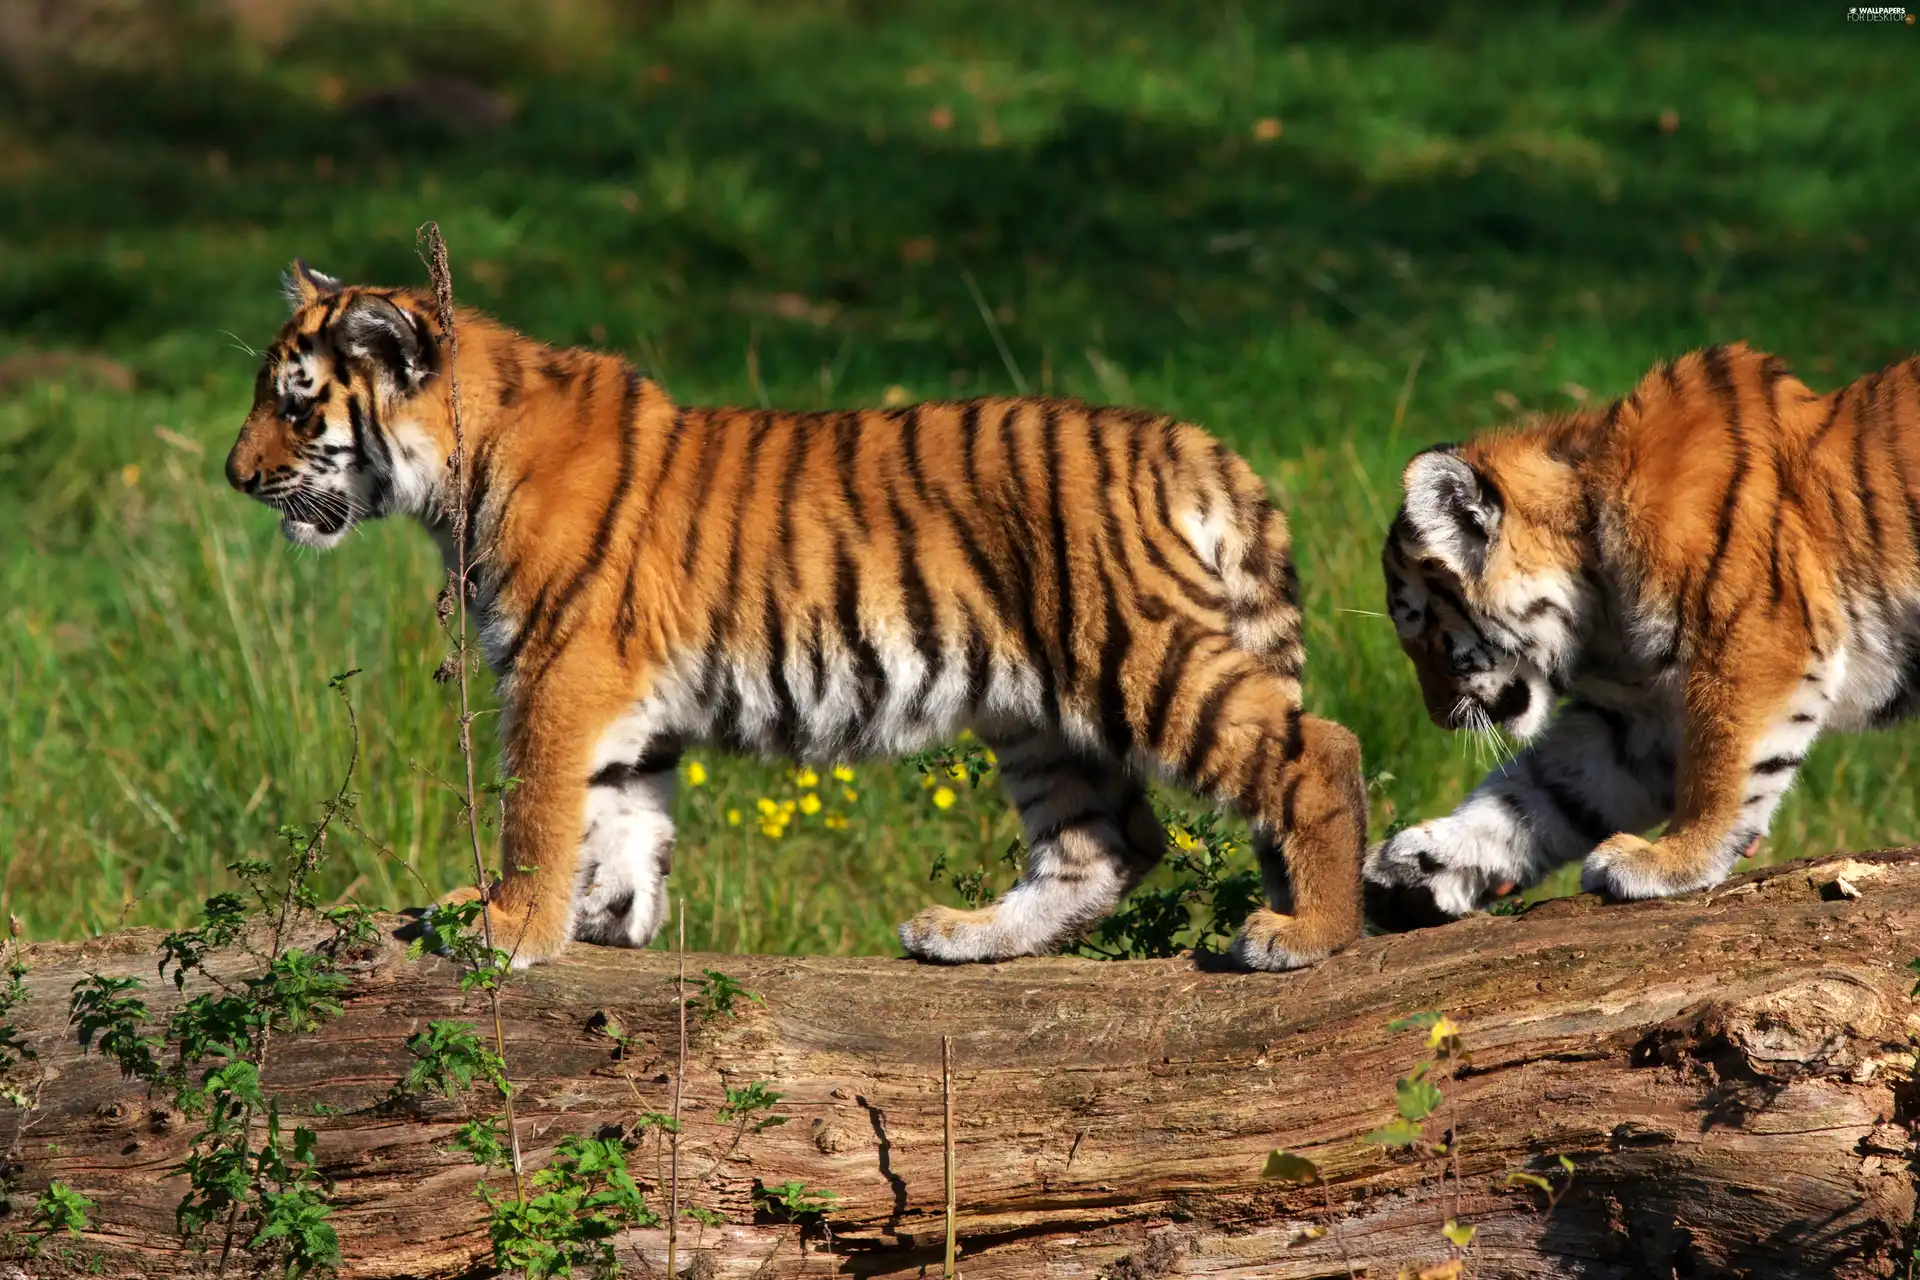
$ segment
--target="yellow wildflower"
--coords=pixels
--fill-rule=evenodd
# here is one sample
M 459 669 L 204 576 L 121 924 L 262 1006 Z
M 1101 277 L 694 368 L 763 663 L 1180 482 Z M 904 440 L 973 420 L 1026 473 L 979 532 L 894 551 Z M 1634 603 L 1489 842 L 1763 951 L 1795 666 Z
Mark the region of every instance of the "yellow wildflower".
M 797 806 L 795 801 L 791 799 L 786 799 L 781 801 L 778 807 L 778 811 L 780 816 L 783 821 L 789 818 L 795 810 Z
M 984 758 L 986 763 L 990 769 L 997 767 L 997 756 L 995 752 L 989 748 L 984 751 Z
M 766 797 L 760 797 L 757 802 L 756 806 L 759 813 L 768 818 L 772 818 L 778 814 L 779 808 L 775 801 Z
M 859 797 L 859 793 L 852 787 L 842 787 L 842 793 L 844 798 L 849 804 L 857 801 Z
M 822 820 L 826 828 L 833 830 L 842 830 L 848 827 L 848 820 L 845 815 L 837 813 L 830 813 Z
M 851 783 L 855 778 L 854 770 L 849 766 L 843 764 L 834 766 L 831 773 L 834 779 L 843 783 Z
M 934 776 L 930 773 L 922 774 L 921 781 L 921 785 L 923 789 L 931 789 L 935 784 Z
M 703 785 L 708 779 L 708 773 L 704 765 L 697 760 L 688 762 L 686 769 L 686 779 L 689 785 L 696 787 Z
M 805 815 L 812 816 L 820 811 L 822 804 L 817 794 L 809 791 L 799 799 L 799 811 Z
M 1199 842 L 1189 830 L 1183 827 L 1175 827 L 1172 833 L 1175 844 L 1181 849 L 1190 852 L 1201 847 Z
M 968 775 L 965 763 L 957 762 L 949 765 L 946 771 L 949 778 L 956 780 L 963 779 Z
M 932 798 L 934 805 L 941 810 L 949 809 L 956 801 L 956 795 L 949 787 L 941 786 L 934 791 Z
M 779 838 L 784 834 L 785 824 L 780 822 L 763 821 L 758 825 L 762 834 L 770 838 Z
M 804 790 L 816 787 L 820 781 L 817 774 L 811 767 L 803 767 L 794 774 L 793 780 L 798 787 Z
M 742 822 L 742 812 L 737 808 L 729 808 L 726 812 L 726 820 L 730 826 L 740 826 Z

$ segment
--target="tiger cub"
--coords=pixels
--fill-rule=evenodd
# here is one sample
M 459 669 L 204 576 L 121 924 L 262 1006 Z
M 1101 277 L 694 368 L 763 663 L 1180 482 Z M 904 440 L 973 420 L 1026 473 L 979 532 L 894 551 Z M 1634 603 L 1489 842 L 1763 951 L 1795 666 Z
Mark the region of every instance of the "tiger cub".
M 1345 728 L 1301 713 L 1302 639 L 1287 525 L 1251 468 L 1198 429 L 1155 415 L 1047 399 L 986 399 L 878 410 L 806 413 L 678 406 L 619 357 L 550 349 L 473 312 L 459 312 L 459 401 L 470 457 L 470 584 L 483 654 L 500 679 L 503 770 L 520 780 L 505 800 L 503 879 L 490 893 L 519 965 L 555 957 L 570 939 L 644 947 L 662 923 L 677 758 L 688 743 L 823 762 L 909 753 L 970 727 L 993 748 L 1031 849 L 1018 885 L 979 911 L 930 906 L 899 928 L 906 951 L 927 960 L 975 962 L 1049 951 L 1100 919 L 1163 857 L 1165 836 L 1142 787 L 1150 772 L 1233 806 L 1253 825 L 1268 901 L 1238 933 L 1233 955 L 1254 969 L 1296 968 L 1357 937 L 1365 817 L 1358 742 Z M 281 513 L 283 534 L 300 546 L 332 548 L 359 519 L 409 513 L 437 535 L 452 564 L 452 436 L 445 342 L 429 298 L 411 291 L 345 286 L 296 262 L 287 282 L 293 311 L 259 369 L 254 404 L 225 465 L 231 485 Z
M 1920 712 L 1920 359 L 1910 359 L 1825 396 L 1812 392 L 1776 358 L 1737 344 L 1695 352 L 1660 367 L 1607 408 L 1539 420 L 1415 456 L 1404 472 L 1404 501 L 1384 548 L 1388 607 L 1433 720 L 1443 728 L 1499 726 L 1532 744 L 1488 776 L 1452 814 L 1402 831 L 1369 851 L 1364 870 L 1370 917 L 1409 924 L 1464 913 L 1579 857 L 1584 888 L 1622 899 L 1670 895 L 1717 884 L 1760 838 L 1818 734 L 1880 727 Z M 1651 843 L 1640 834 L 1665 821 L 1665 831 Z

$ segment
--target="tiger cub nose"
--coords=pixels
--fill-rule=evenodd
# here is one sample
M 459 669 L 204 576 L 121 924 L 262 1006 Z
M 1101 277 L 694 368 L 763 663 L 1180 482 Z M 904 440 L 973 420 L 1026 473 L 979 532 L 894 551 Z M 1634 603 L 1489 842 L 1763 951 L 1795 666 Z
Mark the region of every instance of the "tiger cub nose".
M 243 493 L 251 494 L 258 489 L 261 482 L 258 468 L 243 466 L 236 450 L 229 453 L 225 467 L 225 475 L 231 487 Z

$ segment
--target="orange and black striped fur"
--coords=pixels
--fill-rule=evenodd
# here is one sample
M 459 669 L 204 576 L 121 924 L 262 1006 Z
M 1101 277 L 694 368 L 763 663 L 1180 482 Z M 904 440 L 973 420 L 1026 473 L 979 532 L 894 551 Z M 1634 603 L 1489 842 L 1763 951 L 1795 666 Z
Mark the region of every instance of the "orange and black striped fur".
M 1583 885 L 1621 899 L 1661 896 L 1717 884 L 1761 836 L 1818 734 L 1883 726 L 1920 712 L 1920 358 L 1887 368 L 1829 395 L 1816 395 L 1776 358 L 1735 343 L 1690 354 L 1652 371 L 1628 396 L 1600 410 L 1535 421 L 1413 458 L 1384 554 L 1389 608 L 1433 719 L 1445 728 L 1502 726 L 1533 743 L 1488 776 L 1454 813 L 1401 832 L 1369 852 L 1365 872 L 1371 916 L 1408 921 L 1468 912 L 1510 886 L 1532 884 L 1557 865 L 1584 857 Z M 1664 821 L 1666 830 L 1651 843 L 1641 835 Z
M 1248 466 L 1199 430 L 1155 415 L 1042 399 L 927 404 L 895 410 L 804 413 L 680 407 L 618 357 L 542 346 L 474 313 L 459 315 L 459 395 L 471 462 L 471 592 L 485 656 L 501 679 L 504 771 L 517 778 L 503 818 L 505 879 L 492 893 L 522 965 L 556 955 L 570 938 L 644 946 L 660 925 L 672 836 L 670 804 L 678 752 L 692 741 L 823 762 L 912 751 L 970 726 L 993 747 L 1031 848 L 1019 885 L 981 911 L 929 908 L 900 928 L 908 952 L 941 961 L 997 959 L 1052 949 L 1103 916 L 1163 855 L 1164 836 L 1141 785 L 1152 771 L 1237 808 L 1254 825 L 1269 902 L 1239 934 L 1237 956 L 1254 968 L 1302 966 L 1358 936 L 1364 819 L 1357 740 L 1342 727 L 1301 713 L 1301 631 L 1286 523 Z M 346 287 L 295 264 L 292 317 L 273 344 L 227 469 L 231 484 L 282 512 L 284 532 L 300 545 L 333 546 L 357 519 L 406 512 L 426 523 L 452 555 L 449 396 L 442 337 L 428 299 L 407 291 Z

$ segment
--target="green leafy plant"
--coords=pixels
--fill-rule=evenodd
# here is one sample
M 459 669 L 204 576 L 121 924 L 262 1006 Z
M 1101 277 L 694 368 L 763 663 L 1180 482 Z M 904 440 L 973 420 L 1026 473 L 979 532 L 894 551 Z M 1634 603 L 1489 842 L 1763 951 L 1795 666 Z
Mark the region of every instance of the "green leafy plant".
M 787 1122 L 788 1117 L 768 1114 L 783 1095 L 768 1088 L 764 1082 L 753 1082 L 741 1088 L 727 1087 L 726 1100 L 716 1111 L 716 1118 L 725 1123 L 735 1124 L 748 1133 L 759 1133 Z
M 88 974 L 73 985 L 69 1017 L 85 1051 L 97 1051 L 150 1088 L 171 1088 L 176 1107 L 201 1121 L 178 1171 L 188 1185 L 176 1208 L 176 1225 L 185 1238 L 221 1226 L 220 1270 L 238 1240 L 293 1278 L 329 1270 L 341 1260 L 317 1159 L 317 1134 L 302 1126 L 283 1132 L 279 1103 L 264 1085 L 263 1073 L 274 1034 L 305 1035 L 341 1013 L 350 978 L 338 968 L 340 953 L 375 940 L 370 913 L 354 904 L 321 909 L 310 886 L 336 822 L 343 825 L 356 800 L 349 788 L 359 757 L 358 724 L 345 688 L 352 671 L 329 681 L 345 709 L 353 746 L 340 783 L 311 826 L 282 825 L 280 859 L 242 858 L 227 865 L 244 889 L 207 898 L 196 923 L 161 940 L 158 971 L 183 997 L 189 981 L 203 981 L 209 988 L 181 1001 L 160 1036 L 146 1031 L 153 1019 L 139 977 Z M 329 924 L 333 934 L 313 951 L 290 944 L 291 929 L 305 918 Z M 211 968 L 216 957 L 236 951 L 257 970 L 237 980 Z
M 839 1194 L 829 1190 L 810 1188 L 800 1181 L 790 1180 L 774 1186 L 756 1186 L 752 1196 L 755 1207 L 783 1222 L 803 1222 L 817 1219 L 837 1208 Z
M 1350 1277 L 1356 1273 L 1332 1205 L 1331 1190 L 1319 1165 L 1306 1156 L 1283 1149 L 1274 1149 L 1268 1156 L 1261 1171 L 1261 1177 L 1290 1186 L 1318 1185 L 1322 1194 L 1324 1220 L 1307 1232 L 1307 1238 L 1318 1238 L 1332 1230 Z
M 525 1199 L 498 1196 L 484 1182 L 476 1189 L 490 1209 L 489 1234 L 497 1266 L 522 1271 L 529 1280 L 574 1275 L 577 1267 L 596 1277 L 614 1278 L 620 1274 L 613 1247 L 613 1237 L 624 1228 L 659 1225 L 659 1218 L 649 1209 L 626 1167 L 624 1147 L 618 1140 L 569 1135 L 561 1139 L 551 1162 L 532 1176 L 533 1193 Z
M 55 1178 L 37 1197 L 26 1242 L 35 1253 L 48 1236 L 61 1233 L 77 1238 L 90 1227 L 89 1212 L 96 1207 L 95 1202 Z
M 1552 1213 L 1571 1188 L 1575 1173 L 1575 1165 L 1571 1157 L 1561 1154 L 1554 1158 L 1555 1165 L 1563 1176 L 1556 1185 L 1549 1175 L 1525 1171 L 1509 1171 L 1504 1178 L 1504 1185 L 1511 1187 L 1525 1186 L 1538 1190 L 1547 1197 L 1543 1217 Z
M 1246 855 L 1242 841 L 1227 830 L 1225 818 L 1216 811 L 1160 807 L 1159 818 L 1174 848 L 1165 862 L 1172 882 L 1164 887 L 1136 890 L 1118 910 L 1099 923 L 1079 953 L 1107 959 L 1164 958 L 1186 950 L 1218 953 L 1261 901 L 1261 878 Z
M 976 787 L 996 768 L 996 763 L 986 745 L 969 735 L 958 742 L 903 756 L 902 763 L 930 780 L 964 780 L 972 787 Z
M 750 991 L 730 976 L 713 969 L 704 969 L 701 977 L 694 982 L 697 994 L 688 998 L 687 1010 L 703 1023 L 715 1018 L 737 1016 L 736 1002 L 758 1004 L 765 1003 L 760 995 Z
M 75 1026 L 83 1051 L 91 1051 L 97 1033 L 99 1053 L 117 1063 L 126 1077 L 156 1081 L 162 1072 L 156 1053 L 165 1046 L 158 1038 L 142 1035 L 139 1028 L 152 1017 L 142 997 L 126 994 L 144 989 L 143 981 L 134 977 L 111 977 L 92 973 L 75 985 L 70 996 L 70 1017 Z
M 969 907 L 978 908 L 994 900 L 996 893 L 987 884 L 987 871 L 978 868 L 967 871 L 956 871 L 949 861 L 948 852 L 943 849 L 936 853 L 929 870 L 928 883 L 938 883 L 945 879 Z M 1017 871 L 1023 861 L 1025 846 L 1023 841 L 1017 838 L 1010 842 L 998 859 L 1001 866 Z
M 510 953 L 486 942 L 479 924 L 485 905 L 476 899 L 456 904 L 438 904 L 427 910 L 420 923 L 420 932 L 409 944 L 407 955 L 411 961 L 429 954 L 440 954 L 453 961 L 461 970 L 460 987 L 462 991 L 479 989 L 491 992 L 497 988 L 510 972 Z
M 390 1097 L 396 1100 L 436 1090 L 451 1101 L 479 1080 L 490 1084 L 504 1095 L 513 1091 L 502 1060 L 471 1024 L 450 1020 L 434 1020 L 406 1040 L 405 1047 L 414 1060 L 407 1073 L 390 1091 Z
M 484 1167 L 510 1167 L 511 1157 L 506 1136 L 501 1129 L 498 1116 L 487 1115 L 470 1120 L 457 1131 L 451 1141 L 454 1147 L 466 1153 L 475 1163 Z

